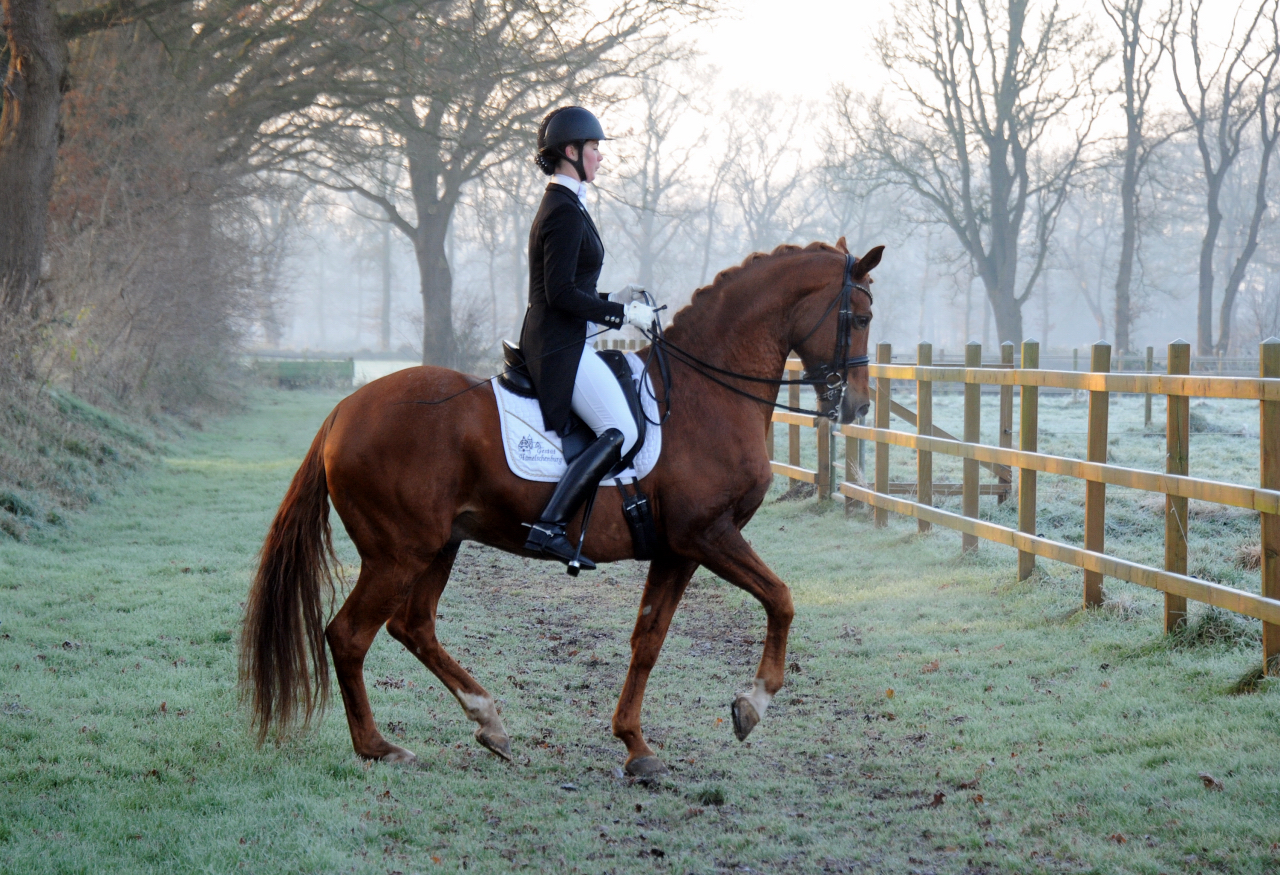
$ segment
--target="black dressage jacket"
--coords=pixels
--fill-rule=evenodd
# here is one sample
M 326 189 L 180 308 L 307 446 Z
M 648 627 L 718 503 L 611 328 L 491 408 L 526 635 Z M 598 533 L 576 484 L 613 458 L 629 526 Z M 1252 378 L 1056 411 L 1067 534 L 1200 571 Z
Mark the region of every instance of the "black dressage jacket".
M 624 308 L 597 293 L 596 286 L 603 262 L 604 248 L 597 229 L 575 193 L 554 182 L 548 186 L 530 231 L 529 250 L 530 285 L 528 306 L 521 333 L 520 344 L 538 396 L 545 425 L 563 435 L 570 430 L 572 393 L 589 321 L 617 329 L 623 324 Z

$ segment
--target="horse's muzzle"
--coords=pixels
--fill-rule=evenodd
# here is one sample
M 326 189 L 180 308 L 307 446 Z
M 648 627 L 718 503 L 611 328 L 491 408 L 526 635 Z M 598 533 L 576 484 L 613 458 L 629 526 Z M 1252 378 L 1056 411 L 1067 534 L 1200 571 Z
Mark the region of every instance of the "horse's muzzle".
M 849 385 L 846 390 L 840 406 L 839 423 L 846 424 L 856 421 L 866 415 L 870 408 L 870 394 L 859 392 Z

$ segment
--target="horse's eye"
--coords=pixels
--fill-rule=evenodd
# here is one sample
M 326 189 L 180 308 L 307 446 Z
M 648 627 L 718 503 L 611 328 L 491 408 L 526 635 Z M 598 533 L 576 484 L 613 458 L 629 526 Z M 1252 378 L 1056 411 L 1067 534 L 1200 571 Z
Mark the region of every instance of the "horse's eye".
M 869 315 L 858 315 L 855 320 L 855 327 L 859 330 L 866 330 L 870 324 L 872 317 Z

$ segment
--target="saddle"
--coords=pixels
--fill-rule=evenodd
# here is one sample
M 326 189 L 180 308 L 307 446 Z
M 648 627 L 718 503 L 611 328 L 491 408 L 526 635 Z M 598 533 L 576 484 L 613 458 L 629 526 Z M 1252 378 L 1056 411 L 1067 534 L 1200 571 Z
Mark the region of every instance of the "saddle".
M 628 468 L 645 442 L 647 421 L 642 408 L 638 385 L 633 379 L 631 369 L 622 350 L 604 350 L 597 353 L 606 363 L 617 380 L 626 398 L 629 410 L 637 428 L 637 439 L 635 444 L 605 478 L 609 478 Z M 503 356 L 503 372 L 498 378 L 501 385 L 514 394 L 529 398 L 536 398 L 537 394 L 520 347 L 504 340 L 502 344 Z M 560 436 L 566 464 L 572 462 L 597 436 L 576 414 L 571 414 L 571 428 L 569 434 Z

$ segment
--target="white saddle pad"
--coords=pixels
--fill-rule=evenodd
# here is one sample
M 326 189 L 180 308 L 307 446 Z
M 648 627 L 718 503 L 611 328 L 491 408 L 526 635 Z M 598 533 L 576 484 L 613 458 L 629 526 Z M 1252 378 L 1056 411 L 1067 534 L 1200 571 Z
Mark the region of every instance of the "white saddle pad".
M 561 440 L 556 432 L 545 428 L 538 400 L 517 395 L 506 390 L 495 377 L 491 382 L 496 396 L 505 453 L 510 470 L 521 479 L 540 482 L 559 482 L 567 467 L 563 455 Z M 661 427 L 654 424 L 660 417 L 649 379 L 645 374 L 641 395 L 642 408 L 648 419 L 645 443 L 633 460 L 632 467 L 620 474 L 620 479 L 628 481 L 633 478 L 642 479 L 655 467 L 661 451 Z M 634 377 L 639 377 L 644 371 L 644 362 L 637 354 L 628 352 L 626 358 Z M 609 479 L 604 484 L 613 485 L 615 480 Z

